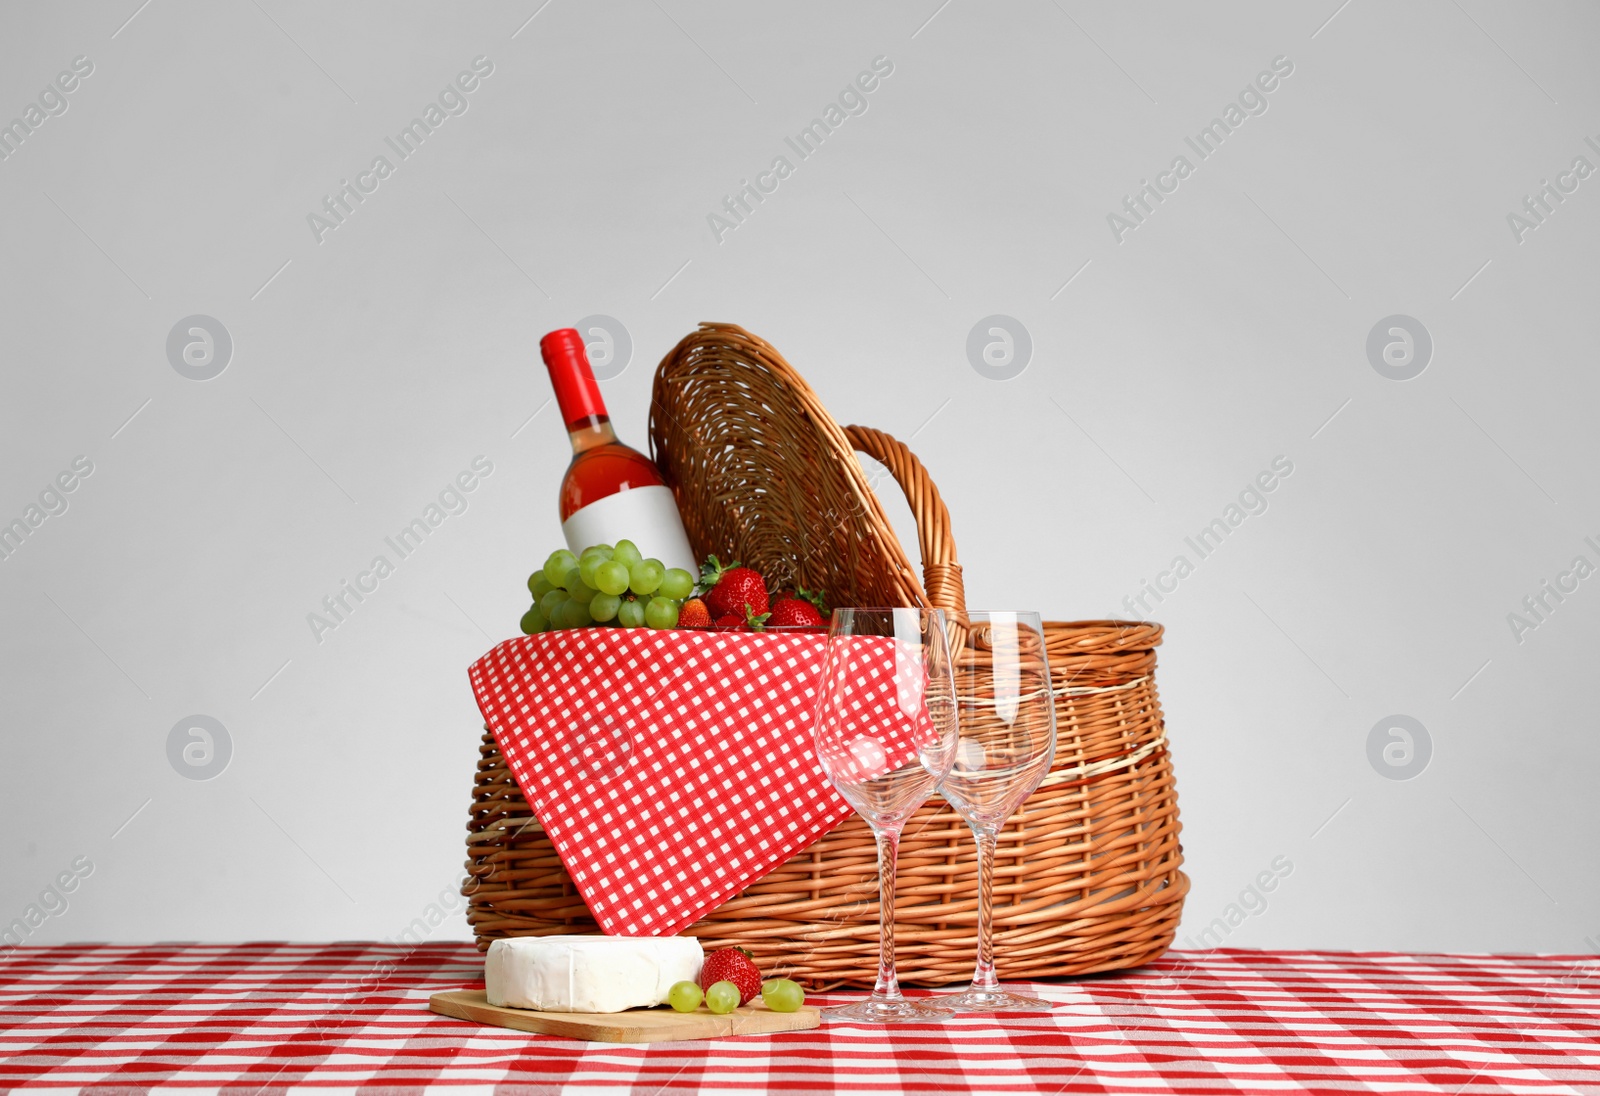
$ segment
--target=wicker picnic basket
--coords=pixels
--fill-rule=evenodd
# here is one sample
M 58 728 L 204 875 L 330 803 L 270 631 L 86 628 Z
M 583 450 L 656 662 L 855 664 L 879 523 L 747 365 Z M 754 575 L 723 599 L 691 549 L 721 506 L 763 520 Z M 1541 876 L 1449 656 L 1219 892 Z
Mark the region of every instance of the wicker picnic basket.
M 693 549 L 753 565 L 773 584 L 824 590 L 834 605 L 933 605 L 960 620 L 966 609 L 947 508 L 923 466 L 904 444 L 877 430 L 837 426 L 805 382 L 769 344 L 734 325 L 703 324 L 668 354 L 655 375 L 650 430 L 653 455 L 675 492 Z M 1186 892 L 1174 779 L 1153 677 L 1162 628 L 1152 623 L 1089 621 L 1045 624 L 1058 721 L 1058 747 L 1051 774 L 1001 834 L 994 875 L 995 952 L 1001 979 L 1038 979 L 1133 967 L 1156 958 L 1171 945 Z M 813 988 L 872 985 L 877 968 L 876 844 L 863 820 L 852 817 L 686 930 L 710 947 L 744 945 L 769 976 L 788 975 Z M 483 735 L 468 829 L 468 916 L 481 950 L 499 937 L 599 931 L 489 735 Z M 936 797 L 908 822 L 901 844 L 896 898 L 898 975 L 903 984 L 941 986 L 970 978 L 975 952 L 977 867 L 969 829 L 955 811 Z M 858 459 L 857 449 L 881 463 L 902 487 L 917 523 L 923 578 L 919 583 Z

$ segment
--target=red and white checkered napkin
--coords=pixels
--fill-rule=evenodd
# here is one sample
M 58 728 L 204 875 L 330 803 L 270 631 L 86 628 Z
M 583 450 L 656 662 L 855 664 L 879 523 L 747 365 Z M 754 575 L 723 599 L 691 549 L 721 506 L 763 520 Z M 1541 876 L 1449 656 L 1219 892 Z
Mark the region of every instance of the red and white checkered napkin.
M 593 628 L 547 633 L 505 641 L 469 668 L 477 702 L 513 774 L 602 930 L 613 935 L 670 935 L 684 928 L 833 828 L 851 811 L 818 766 L 812 735 L 826 636 Z M 914 751 L 908 723 L 883 716 L 900 708 L 891 640 L 882 643 L 884 657 L 860 663 L 855 694 L 895 767 Z

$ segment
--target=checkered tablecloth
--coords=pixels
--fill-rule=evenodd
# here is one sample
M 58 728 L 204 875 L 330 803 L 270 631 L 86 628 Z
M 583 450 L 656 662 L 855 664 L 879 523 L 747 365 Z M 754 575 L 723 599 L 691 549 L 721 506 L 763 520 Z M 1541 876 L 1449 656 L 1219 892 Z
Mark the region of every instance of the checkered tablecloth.
M 1027 987 L 1059 1004 L 1051 1013 L 891 1027 L 832 1023 L 811 1031 L 700 1042 L 623 1046 L 533 1036 L 433 1015 L 425 1003 L 432 992 L 481 985 L 481 960 L 470 944 L 352 945 L 81 945 L 19 949 L 0 961 L 0 1089 L 82 1087 L 108 1096 L 165 1089 L 222 1090 L 241 1096 L 305 1087 L 395 1093 L 433 1087 L 535 1095 L 577 1092 L 1092 1092 L 1600 1092 L 1600 960 L 1582 957 L 1317 953 L 1227 950 L 1177 953 L 1136 972 Z

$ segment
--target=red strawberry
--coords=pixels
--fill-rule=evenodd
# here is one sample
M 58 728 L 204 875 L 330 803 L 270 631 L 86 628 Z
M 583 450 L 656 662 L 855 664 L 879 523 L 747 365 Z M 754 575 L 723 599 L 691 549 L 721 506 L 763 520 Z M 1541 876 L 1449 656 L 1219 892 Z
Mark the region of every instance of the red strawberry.
M 746 623 L 735 614 L 731 613 L 727 613 L 715 619 L 716 626 L 725 628 L 738 627 Z
M 750 953 L 742 947 L 719 948 L 704 959 L 700 980 L 702 989 L 707 990 L 718 981 L 730 981 L 740 990 L 740 1005 L 746 1004 L 760 994 L 762 986 L 760 973 Z
M 775 595 L 773 601 L 794 599 L 809 602 L 821 613 L 826 613 L 823 595 L 819 592 L 811 591 L 799 586 L 791 588 L 785 588 Z
M 698 598 L 692 598 L 684 602 L 681 608 L 678 624 L 679 628 L 707 628 L 713 623 L 706 605 L 704 601 Z
M 810 600 L 782 599 L 775 604 L 766 622 L 766 626 L 819 626 L 823 624 L 823 619 L 817 607 Z
M 710 556 L 702 574 L 701 585 L 709 590 L 705 599 L 713 619 L 730 614 L 743 618 L 746 612 L 756 615 L 767 613 L 769 606 L 769 598 L 764 581 L 759 573 L 750 568 L 741 566 L 737 561 L 726 568 L 714 556 Z

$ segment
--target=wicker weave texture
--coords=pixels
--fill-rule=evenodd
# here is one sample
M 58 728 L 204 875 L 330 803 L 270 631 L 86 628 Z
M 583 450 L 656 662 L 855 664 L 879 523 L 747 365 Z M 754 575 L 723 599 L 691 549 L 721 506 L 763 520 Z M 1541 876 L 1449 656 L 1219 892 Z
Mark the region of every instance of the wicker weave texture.
M 835 425 L 809 387 L 769 344 L 732 325 L 704 324 L 669 353 L 657 373 L 651 421 L 653 454 L 676 493 L 695 552 L 740 559 L 779 583 L 825 590 L 833 604 L 933 604 L 964 621 L 964 592 L 947 510 L 927 472 L 908 448 L 880 431 Z M 1051 774 L 1002 833 L 996 858 L 994 913 L 997 967 L 1002 979 L 1035 979 L 1124 968 L 1148 962 L 1170 947 L 1189 884 L 1182 871 L 1176 792 L 1153 675 L 1161 627 L 1150 623 L 1093 621 L 1045 624 L 1057 718 L 1058 746 Z M 687 930 L 709 947 L 744 945 L 769 976 L 788 975 L 814 988 L 871 985 L 877 969 L 876 846 L 864 822 L 854 816 Z M 484 735 L 468 828 L 469 918 L 481 949 L 500 937 L 599 931 L 489 735 Z M 969 829 L 952 808 L 935 798 L 909 820 L 901 843 L 896 901 L 898 974 L 905 985 L 950 985 L 970 976 L 975 950 L 977 868 Z M 853 451 L 858 449 L 884 464 L 903 489 L 917 523 L 925 584 L 918 582 Z M 958 629 L 968 657 L 981 657 L 977 640 Z

